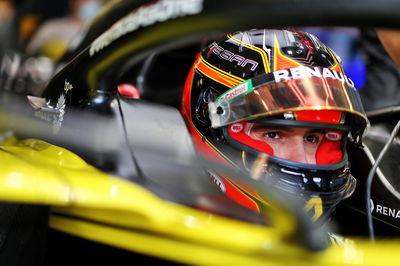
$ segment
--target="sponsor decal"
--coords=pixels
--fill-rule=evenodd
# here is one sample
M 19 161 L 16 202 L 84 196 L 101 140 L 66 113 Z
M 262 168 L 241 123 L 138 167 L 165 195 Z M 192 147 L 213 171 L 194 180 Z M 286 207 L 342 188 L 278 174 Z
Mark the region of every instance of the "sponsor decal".
M 151 4 L 141 7 L 117 22 L 108 30 L 97 38 L 90 47 L 89 54 L 92 56 L 109 45 L 118 38 L 136 30 L 141 27 L 149 26 L 158 22 L 162 22 L 167 20 L 184 16 L 197 14 L 201 12 L 203 8 L 203 0 L 160 0 Z
M 333 131 L 329 131 L 325 133 L 325 137 L 329 140 L 332 141 L 337 141 L 341 140 L 342 136 L 343 135 L 339 132 Z
M 219 102 L 224 101 L 228 101 L 233 99 L 240 95 L 245 94 L 246 94 L 252 91 L 253 88 L 251 79 L 246 81 L 238 85 L 227 91 L 217 98 L 218 103 Z
M 213 53 L 217 55 L 221 58 L 227 61 L 237 63 L 235 64 L 241 67 L 243 67 L 250 66 L 250 70 L 253 71 L 257 68 L 258 64 L 258 62 L 234 53 L 230 51 L 223 48 L 216 43 L 214 42 L 209 50 Z
M 384 204 L 374 203 L 371 199 L 371 206 L 372 206 L 371 210 L 372 214 L 375 210 L 375 214 L 379 214 L 397 219 L 398 218 L 400 218 L 400 210 L 398 209 L 397 209 L 383 205 Z
M 226 192 L 226 188 L 223 182 L 219 176 L 214 172 L 209 170 L 208 172 L 211 178 L 220 191 L 224 193 Z
M 299 67 L 282 70 L 274 71 L 273 74 L 276 83 L 277 82 L 294 79 L 307 78 L 315 77 L 335 79 L 346 83 L 354 87 L 354 82 L 343 73 L 339 73 L 333 70 L 327 68 L 313 67 L 299 66 Z
M 299 67 L 282 70 L 275 71 L 267 75 L 271 75 L 265 82 L 275 81 L 276 82 L 280 82 L 286 80 L 306 78 L 314 77 L 335 79 L 348 84 L 354 87 L 353 81 L 344 74 L 331 70 L 327 68 L 313 67 L 299 66 Z M 217 98 L 218 103 L 224 101 L 222 100 L 228 101 L 233 99 L 240 95 L 246 94 L 254 90 L 253 83 L 251 79 L 248 80 L 229 90 Z M 257 83 L 255 86 L 257 89 Z M 217 49 L 213 50 L 216 51 Z
M 315 221 L 320 217 L 322 216 L 323 212 L 323 208 L 322 199 L 319 197 L 314 197 L 316 198 L 311 198 L 311 199 L 307 201 L 306 206 L 304 207 L 306 212 L 314 211 L 313 212 L 312 220 Z
M 230 127 L 230 129 L 233 133 L 237 133 L 242 131 L 243 129 L 243 124 L 241 123 L 234 123 L 236 124 L 232 124 Z
M 235 97 L 244 93 L 248 90 L 248 84 L 249 86 L 248 81 L 237 86 L 230 90 L 226 93 L 225 93 L 223 97 L 225 100 L 229 100 Z

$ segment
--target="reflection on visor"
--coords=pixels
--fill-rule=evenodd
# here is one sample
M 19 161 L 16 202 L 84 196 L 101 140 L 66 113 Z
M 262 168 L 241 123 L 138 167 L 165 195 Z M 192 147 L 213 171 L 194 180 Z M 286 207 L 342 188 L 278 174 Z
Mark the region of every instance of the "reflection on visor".
M 265 74 L 261 83 L 260 78 L 248 80 L 223 94 L 214 101 L 209 103 L 209 111 L 212 127 L 219 127 L 240 121 L 256 119 L 262 116 L 271 115 L 302 110 L 333 110 L 344 111 L 357 114 L 365 119 L 364 111 L 358 94 L 354 87 L 348 82 L 339 78 L 322 76 L 321 77 L 313 76 L 294 79 L 289 76 L 276 82 L 277 78 L 275 72 L 269 74 Z

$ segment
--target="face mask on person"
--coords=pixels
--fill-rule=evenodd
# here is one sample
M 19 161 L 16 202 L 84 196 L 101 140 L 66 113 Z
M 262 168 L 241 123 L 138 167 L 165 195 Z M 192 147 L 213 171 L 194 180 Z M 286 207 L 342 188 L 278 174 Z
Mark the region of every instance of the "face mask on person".
M 85 21 L 90 19 L 94 17 L 100 9 L 101 8 L 101 4 L 97 1 L 86 1 L 84 4 L 83 3 L 79 9 L 78 14 L 81 19 Z

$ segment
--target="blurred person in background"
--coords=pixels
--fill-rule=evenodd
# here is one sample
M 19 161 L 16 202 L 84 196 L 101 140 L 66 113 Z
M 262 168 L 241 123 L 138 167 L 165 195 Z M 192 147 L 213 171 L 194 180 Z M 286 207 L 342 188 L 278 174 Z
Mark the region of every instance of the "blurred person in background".
M 0 0 L 0 51 L 11 49 L 14 49 L 18 47 L 18 39 L 19 41 L 18 28 L 16 18 L 15 6 L 13 1 L 9 0 Z
M 389 29 L 377 29 L 376 31 L 379 38 L 379 39 L 388 53 L 394 61 L 396 63 L 397 67 L 400 67 L 400 32 L 399 30 Z
M 69 0 L 70 12 L 65 16 L 58 18 L 54 18 L 47 21 L 42 24 L 33 35 L 27 45 L 25 50 L 28 55 L 34 56 L 38 55 L 47 57 L 57 61 L 63 54 L 66 50 L 70 41 L 78 34 L 85 22 L 95 16 L 102 6 L 104 1 L 100 0 Z
M 24 49 L 29 41 L 40 26 L 47 21 L 55 18 L 59 18 L 65 16 L 69 13 L 69 0 L 60 0 L 56 1 L 46 0 L 14 0 L 16 21 L 17 21 L 17 29 L 19 37 L 19 47 L 18 47 L 21 52 L 24 52 Z
M 400 37 L 394 37 L 396 33 L 382 30 L 377 32 L 374 28 L 370 28 L 360 30 L 361 34 L 361 49 L 366 67 L 366 82 L 360 89 L 360 95 L 366 111 L 370 111 L 384 108 L 392 106 L 400 105 L 400 71 L 398 67 L 400 64 L 400 53 L 398 48 L 400 47 Z M 396 66 L 396 60 L 398 61 Z

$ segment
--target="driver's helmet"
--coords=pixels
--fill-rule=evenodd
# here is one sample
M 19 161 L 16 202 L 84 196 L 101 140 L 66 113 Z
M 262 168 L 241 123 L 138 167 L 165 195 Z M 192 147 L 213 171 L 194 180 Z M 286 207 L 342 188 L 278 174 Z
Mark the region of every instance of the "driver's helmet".
M 229 34 L 221 41 L 215 41 L 208 45 L 198 56 L 190 72 L 183 92 L 182 105 L 182 112 L 199 153 L 204 155 L 249 171 L 251 177 L 267 185 L 273 185 L 282 190 L 300 196 L 315 219 L 328 216 L 338 203 L 352 194 L 355 188 L 356 182 L 350 171 L 346 148 L 348 139 L 357 144 L 361 144 L 362 134 L 368 122 L 357 92 L 352 81 L 345 75 L 340 58 L 312 34 L 289 28 L 283 29 L 257 29 Z M 261 198 L 256 192 L 228 176 L 209 170 L 210 175 L 221 190 L 237 202 L 253 210 L 260 212 L 263 204 L 268 203 L 268 199 Z M 305 143 L 313 144 L 312 156 L 300 159 L 290 144 L 292 151 L 265 140 L 265 138 L 282 140 L 286 131 L 300 132 Z

